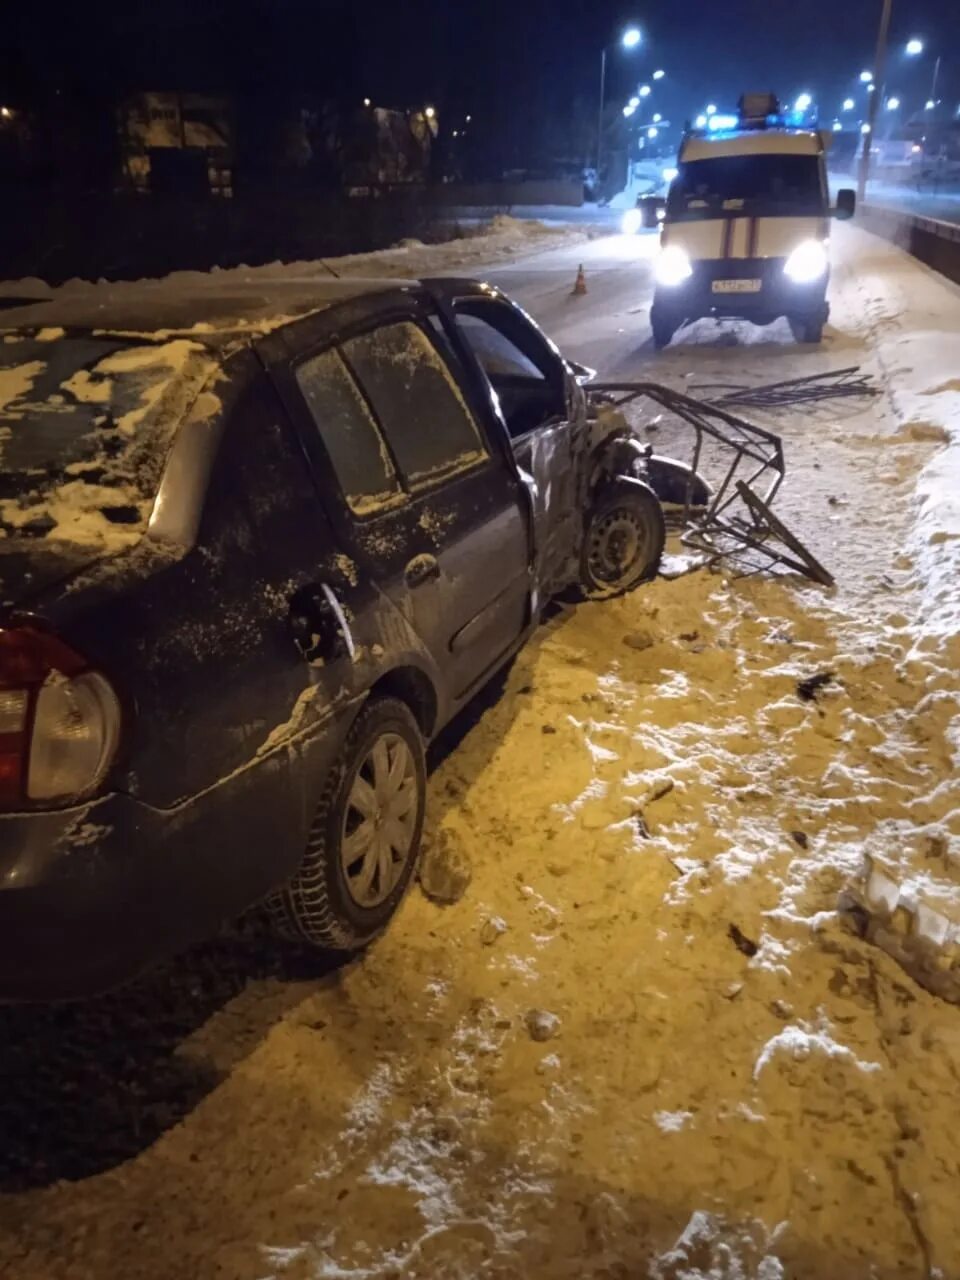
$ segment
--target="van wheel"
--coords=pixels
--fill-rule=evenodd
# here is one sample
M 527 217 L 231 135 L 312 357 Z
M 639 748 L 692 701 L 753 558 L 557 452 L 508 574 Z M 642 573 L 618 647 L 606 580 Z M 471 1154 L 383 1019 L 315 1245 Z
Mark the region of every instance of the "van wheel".
M 795 341 L 802 344 L 816 345 L 822 342 L 824 323 L 822 319 L 810 320 L 805 318 L 789 317 L 788 322 Z
M 624 593 L 655 576 L 662 557 L 665 540 L 665 519 L 659 500 L 649 487 L 636 481 L 619 486 L 599 502 L 589 516 L 581 555 L 580 584 L 582 594 L 589 599 L 601 599 Z
M 384 929 L 407 889 L 419 855 L 426 796 L 426 777 L 423 740 L 417 722 L 406 704 L 392 697 L 370 701 L 357 717 L 325 781 L 301 866 L 291 881 L 271 896 L 267 903 L 273 922 L 284 935 L 320 948 L 349 951 L 364 946 Z
M 678 326 L 672 321 L 667 318 L 654 306 L 650 314 L 650 320 L 655 350 L 662 350 L 670 344 Z

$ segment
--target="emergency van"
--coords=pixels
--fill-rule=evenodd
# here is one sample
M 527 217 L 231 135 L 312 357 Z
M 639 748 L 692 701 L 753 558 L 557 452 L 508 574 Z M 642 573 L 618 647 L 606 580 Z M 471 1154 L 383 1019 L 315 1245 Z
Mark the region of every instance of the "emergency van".
M 661 245 L 655 264 L 656 288 L 650 317 L 655 347 L 664 348 L 681 326 L 704 317 L 746 320 L 761 326 L 785 316 L 797 341 L 818 344 L 830 310 L 826 299 L 829 274 L 829 218 L 851 218 L 856 203 L 853 190 L 840 190 L 835 208 L 831 208 L 824 153 L 830 136 L 781 115 L 773 95 L 744 95 L 738 116 L 713 116 L 706 129 L 689 131 L 681 142 L 676 175 L 653 218 L 661 221 Z

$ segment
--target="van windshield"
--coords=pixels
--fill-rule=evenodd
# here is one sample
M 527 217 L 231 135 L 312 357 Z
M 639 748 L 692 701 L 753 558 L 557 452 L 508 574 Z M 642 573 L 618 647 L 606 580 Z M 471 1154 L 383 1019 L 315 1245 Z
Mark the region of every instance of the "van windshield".
M 754 154 L 743 156 L 724 156 L 680 163 L 678 176 L 671 186 L 668 199 L 668 216 L 715 216 L 718 212 L 743 209 L 755 214 L 765 211 L 818 216 L 824 213 L 825 198 L 822 186 L 819 157 L 810 155 L 774 154 Z

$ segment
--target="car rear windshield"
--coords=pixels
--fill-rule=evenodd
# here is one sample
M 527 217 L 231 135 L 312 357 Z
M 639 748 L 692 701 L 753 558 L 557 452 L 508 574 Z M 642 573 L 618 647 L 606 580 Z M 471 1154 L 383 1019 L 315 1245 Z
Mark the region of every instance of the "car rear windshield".
M 61 330 L 47 329 L 31 333 L 7 333 L 0 344 L 0 537 L 43 537 L 113 550 L 137 540 L 145 526 L 174 431 L 216 367 L 213 357 L 199 344 L 181 339 L 158 341 L 93 334 L 67 337 Z
M 746 208 L 755 211 L 762 208 L 814 215 L 822 214 L 824 203 L 819 160 L 817 156 L 774 154 L 755 154 L 702 159 L 682 163 L 668 196 L 668 214 L 672 216 Z

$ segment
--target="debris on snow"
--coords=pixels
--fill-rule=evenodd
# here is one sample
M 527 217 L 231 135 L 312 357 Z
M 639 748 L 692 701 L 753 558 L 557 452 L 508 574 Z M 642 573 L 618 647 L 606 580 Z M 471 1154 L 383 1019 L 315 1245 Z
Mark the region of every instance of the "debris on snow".
M 560 1025 L 560 1020 L 557 1015 L 546 1010 L 534 1008 L 527 1011 L 524 1018 L 525 1026 L 532 1040 L 539 1042 L 544 1042 L 553 1038 L 558 1032 Z
M 491 946 L 506 932 L 508 927 L 505 921 L 500 916 L 491 916 L 484 921 L 480 929 L 480 941 L 485 946 Z
M 440 829 L 435 839 L 427 844 L 421 857 L 418 872 L 419 883 L 424 894 L 433 901 L 443 905 L 450 905 L 457 902 L 464 896 L 472 877 L 471 862 L 463 844 L 454 831 L 445 827 Z

